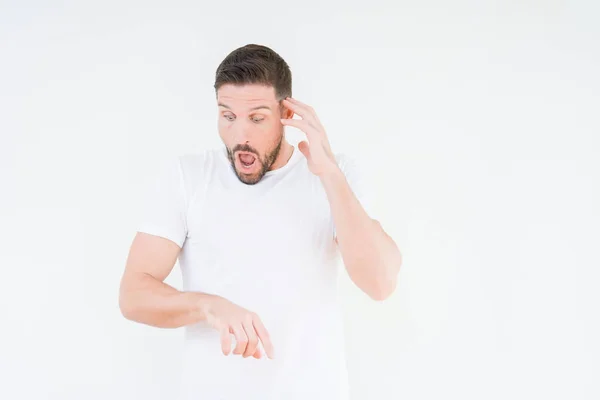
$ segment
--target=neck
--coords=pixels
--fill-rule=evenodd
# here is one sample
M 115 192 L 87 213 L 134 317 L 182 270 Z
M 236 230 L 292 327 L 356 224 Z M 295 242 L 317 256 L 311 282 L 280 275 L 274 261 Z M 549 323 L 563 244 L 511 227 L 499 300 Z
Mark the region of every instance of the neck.
M 294 150 L 294 146 L 293 146 L 284 139 L 281 145 L 281 149 L 275 162 L 271 166 L 270 170 L 275 170 L 282 167 L 287 164 L 292 155 Z

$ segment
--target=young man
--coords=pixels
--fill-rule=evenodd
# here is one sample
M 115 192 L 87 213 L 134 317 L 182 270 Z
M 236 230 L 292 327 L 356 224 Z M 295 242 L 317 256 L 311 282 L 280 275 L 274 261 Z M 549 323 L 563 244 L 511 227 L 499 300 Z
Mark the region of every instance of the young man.
M 265 46 L 247 45 L 231 52 L 217 69 L 215 87 L 218 106 L 218 130 L 225 147 L 177 157 L 158 180 L 155 191 L 146 198 L 146 212 L 131 247 L 121 284 L 120 305 L 123 315 L 133 321 L 161 328 L 185 327 L 186 341 L 184 360 L 183 399 L 348 399 L 344 354 L 343 327 L 336 300 L 337 267 L 340 254 L 346 271 L 357 286 L 375 300 L 384 300 L 394 291 L 402 256 L 394 242 L 365 210 L 366 194 L 362 192 L 359 172 L 349 158 L 333 153 L 322 125 L 311 107 L 291 97 L 292 83 L 290 68 L 277 53 Z M 185 287 L 180 291 L 163 283 L 178 258 Z M 285 125 L 300 128 L 308 138 L 296 147 L 286 141 L 284 130 Z

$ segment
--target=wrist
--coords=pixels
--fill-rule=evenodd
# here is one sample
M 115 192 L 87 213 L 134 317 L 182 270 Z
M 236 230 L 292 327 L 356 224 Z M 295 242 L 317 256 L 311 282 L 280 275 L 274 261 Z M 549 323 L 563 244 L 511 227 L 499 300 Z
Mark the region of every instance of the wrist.
M 207 321 L 212 312 L 213 304 L 217 296 L 209 294 L 196 292 L 190 292 L 191 297 L 192 311 L 193 316 L 194 314 L 195 319 L 201 322 Z
M 337 164 L 333 163 L 330 168 L 327 169 L 319 175 L 319 177 L 323 183 L 325 183 L 331 181 L 339 180 L 345 177 L 342 171 Z
M 327 191 L 333 188 L 338 187 L 341 183 L 345 182 L 345 176 L 343 172 L 339 167 L 340 166 L 335 165 L 335 166 L 323 173 L 319 177 L 321 182 L 326 190 Z

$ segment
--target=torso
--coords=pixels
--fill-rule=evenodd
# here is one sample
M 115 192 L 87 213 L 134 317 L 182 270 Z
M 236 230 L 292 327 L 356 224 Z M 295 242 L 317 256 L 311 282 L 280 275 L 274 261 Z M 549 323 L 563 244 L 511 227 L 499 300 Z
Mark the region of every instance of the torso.
M 236 355 L 224 356 L 221 352 L 218 332 L 200 324 L 186 327 L 186 339 L 184 373 L 184 398 L 229 399 L 347 399 L 343 331 L 337 301 L 337 281 L 339 256 L 333 235 L 333 224 L 328 201 L 319 179 L 309 171 L 304 157 L 296 147 L 286 166 L 270 172 L 256 185 L 247 186 L 240 182 L 231 169 L 224 150 L 215 149 L 182 158 L 185 181 L 190 193 L 187 217 L 188 234 L 179 259 L 183 278 L 184 290 L 217 294 L 258 314 L 271 335 L 276 354 L 275 360 L 246 358 Z

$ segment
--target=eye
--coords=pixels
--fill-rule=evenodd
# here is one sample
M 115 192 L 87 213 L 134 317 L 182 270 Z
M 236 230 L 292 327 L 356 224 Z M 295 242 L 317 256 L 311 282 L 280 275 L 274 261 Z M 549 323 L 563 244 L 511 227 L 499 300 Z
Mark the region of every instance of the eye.
M 225 118 L 229 121 L 233 121 L 234 119 L 235 118 L 231 115 L 224 115 L 224 119 Z
M 253 118 L 252 120 L 257 123 L 258 123 L 264 120 L 264 118 Z

